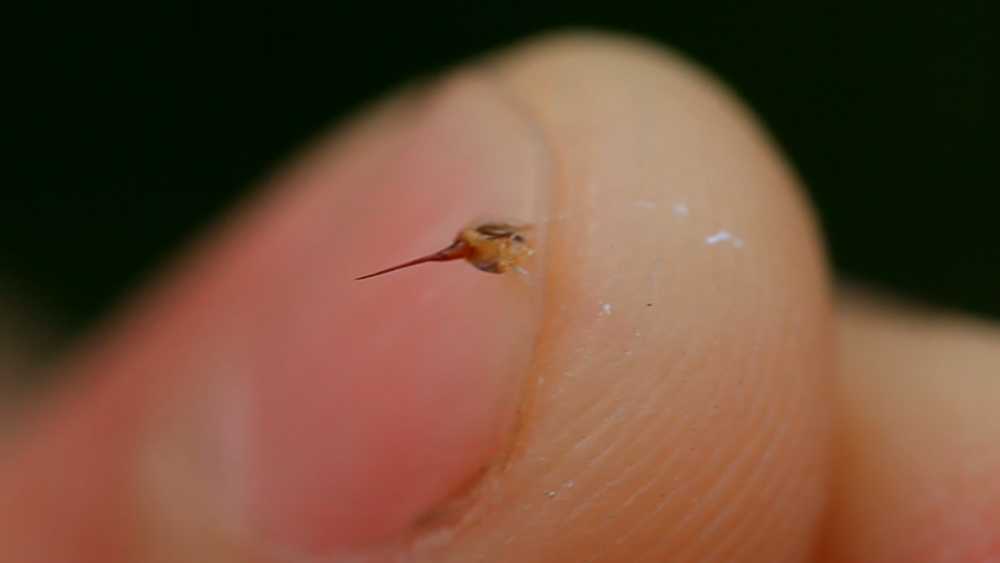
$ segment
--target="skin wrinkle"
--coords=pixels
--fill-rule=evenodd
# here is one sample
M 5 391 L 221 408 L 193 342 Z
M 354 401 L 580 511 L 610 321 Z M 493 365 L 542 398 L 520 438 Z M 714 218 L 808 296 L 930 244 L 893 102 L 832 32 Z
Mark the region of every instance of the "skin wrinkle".
M 644 448 L 644 455 L 630 464 L 628 468 L 634 468 L 638 466 L 644 465 L 648 458 L 654 458 L 659 456 L 659 449 L 654 449 Z M 634 493 L 624 504 L 627 505 L 634 501 L 640 492 L 652 486 L 661 476 L 655 476 Z M 655 424 L 648 424 L 643 431 L 636 435 L 636 441 L 641 441 L 642 437 L 653 433 L 652 428 L 659 426 Z M 666 458 L 664 462 L 664 466 L 670 466 L 672 459 L 675 459 L 673 454 L 678 453 L 671 447 L 671 455 Z M 671 433 L 665 437 L 665 439 L 659 440 L 660 448 L 666 448 L 666 444 L 670 444 Z M 633 528 L 646 521 L 649 517 L 644 517 L 633 526 Z M 658 401 L 650 394 L 650 404 L 656 404 Z M 662 384 L 657 386 L 662 388 Z
M 824 502 L 814 507 L 813 514 L 808 515 L 822 522 L 830 504 L 828 483 L 814 472 L 807 475 L 808 478 L 799 479 L 789 484 L 787 500 L 783 505 L 790 506 L 805 496 L 802 491 L 815 493 L 819 492 Z M 801 378 L 796 381 L 788 398 L 792 409 L 789 417 L 784 421 L 785 426 L 792 427 L 792 421 L 802 419 L 801 413 L 806 412 L 808 404 L 802 397 L 808 395 L 810 391 Z M 812 449 L 818 446 L 802 435 L 798 435 L 791 443 L 791 448 L 784 451 L 783 456 L 774 464 L 778 467 L 790 467 L 792 463 L 781 460 L 795 459 L 798 453 L 805 449 Z M 809 552 L 815 552 L 819 533 L 818 529 L 817 532 L 807 536 L 803 535 L 798 540 L 807 547 Z M 795 534 L 781 533 L 776 532 L 776 537 L 791 538 L 796 538 Z M 795 522 L 785 519 L 784 524 L 786 528 L 793 526 Z M 780 481 L 787 481 L 776 477 Z
M 649 515 L 634 524 L 623 534 L 619 537 L 628 537 L 629 533 L 633 532 L 643 523 L 649 520 Z M 659 476 L 658 476 L 648 481 L 644 488 L 654 485 Z M 648 457 L 656 457 L 655 454 L 659 452 L 650 452 L 643 456 L 643 460 Z M 712 491 L 710 490 L 705 493 L 701 496 L 710 497 Z M 666 466 L 670 465 L 670 458 L 668 458 L 664 464 Z M 723 480 L 717 480 L 716 485 L 720 484 Z
M 614 447 L 622 448 L 626 446 L 621 443 L 610 442 L 604 447 L 591 460 L 587 467 L 592 468 L 599 459 L 608 453 Z M 640 437 L 653 432 L 652 428 L 657 425 L 647 424 L 641 432 L 637 435 L 630 433 L 627 435 Z M 669 444 L 674 433 L 681 430 L 680 426 L 671 427 L 670 433 L 660 443 Z M 645 459 L 651 455 L 647 449 L 647 453 L 643 455 L 641 459 L 635 461 L 629 466 L 633 468 L 642 464 Z M 666 385 L 670 378 L 666 377 L 659 381 L 653 388 L 660 388 Z M 578 513 L 584 509 L 581 507 L 564 520 L 564 524 L 572 520 Z M 651 398 L 645 404 L 655 404 L 658 402 L 651 391 L 648 395 L 642 394 Z M 608 421 L 606 417 L 598 428 L 602 428 L 607 425 Z M 607 430 L 611 432 L 615 430 L 613 427 Z M 669 460 L 664 464 L 669 466 Z
M 738 525 L 731 528 L 745 533 L 740 540 L 744 548 L 753 551 L 753 539 L 760 538 L 766 530 L 771 530 L 771 522 L 777 521 L 781 512 L 777 507 L 782 507 L 788 499 L 793 498 L 791 494 L 796 488 L 797 480 L 782 479 L 775 475 L 771 475 L 769 479 L 765 480 L 765 485 L 760 488 L 761 495 L 774 499 L 773 503 L 761 510 L 754 512 L 743 512 Z M 735 533 L 731 532 L 726 535 L 721 545 L 728 543 L 736 543 Z M 753 481 L 748 481 L 747 488 L 753 488 Z M 719 560 L 725 561 L 730 559 L 720 558 Z M 756 522 L 756 526 L 749 525 Z
M 778 507 L 784 506 L 797 496 L 791 494 L 803 485 L 804 480 L 788 479 L 781 474 L 764 472 L 762 463 L 755 468 L 754 472 L 744 488 L 744 495 L 752 491 L 760 491 L 761 496 L 774 499 L 764 511 L 752 513 L 748 511 L 742 512 L 738 525 L 730 528 L 732 530 L 743 530 L 745 525 L 759 524 L 750 528 L 749 534 L 750 538 L 759 537 L 767 530 L 771 529 L 770 522 L 777 520 L 782 512 Z M 782 438 L 790 429 L 790 425 L 786 421 L 774 435 L 778 438 Z M 732 532 L 727 534 L 720 545 L 731 542 L 735 543 L 735 539 L 730 539 L 731 535 L 736 536 Z M 764 485 L 759 487 L 753 486 L 758 479 L 764 479 Z M 753 545 L 750 539 L 743 538 L 744 545 Z M 770 458 L 770 451 L 761 457 L 762 461 Z M 781 466 L 783 465 L 774 461 L 774 465 Z
M 789 479 L 776 473 L 773 480 L 779 483 L 786 483 L 786 495 L 777 495 L 772 506 L 789 506 L 804 495 L 793 493 L 804 490 L 809 491 L 818 489 L 819 481 L 808 474 L 809 478 Z M 790 431 L 794 420 L 800 420 L 807 403 L 803 398 L 809 391 L 800 379 L 796 379 L 793 383 L 786 398 L 790 411 L 788 417 L 781 421 L 782 432 Z M 800 435 L 794 435 L 789 448 L 779 453 L 780 457 L 776 458 L 773 467 L 782 468 L 790 468 L 793 464 L 789 460 L 793 460 L 802 449 L 814 447 L 812 443 L 804 443 L 805 438 Z M 816 506 L 814 517 L 818 517 L 824 507 Z M 802 543 L 816 539 L 803 536 Z M 784 534 L 777 537 L 799 537 L 793 534 Z M 791 521 L 785 521 L 785 526 L 790 527 L 795 523 Z M 777 510 L 771 510 L 772 516 L 776 516 Z
M 754 443 L 746 445 L 736 457 L 733 463 L 736 464 L 745 457 L 749 455 L 756 443 L 763 440 L 763 436 L 767 436 L 770 438 L 769 443 L 780 442 L 782 437 L 789 431 L 788 422 L 782 422 L 772 417 L 770 418 L 775 422 L 780 423 L 780 429 L 776 432 L 763 431 L 756 435 Z M 739 500 L 743 497 L 748 495 L 752 491 L 757 491 L 759 488 L 752 485 L 756 477 L 761 474 L 768 458 L 771 454 L 766 454 L 760 458 L 760 462 L 754 469 L 747 481 L 746 487 L 740 489 L 736 497 L 731 498 L 732 504 L 739 504 Z M 755 341 L 757 340 L 761 332 L 762 321 L 758 320 L 754 326 Z M 776 483 L 784 484 L 788 480 L 783 479 L 779 479 L 772 474 L 773 478 L 768 481 L 768 486 L 772 486 Z M 713 485 L 713 489 L 717 488 L 726 477 L 724 476 Z M 747 365 L 748 370 L 754 358 L 754 354 L 748 358 Z M 749 514 L 740 520 L 744 524 L 750 521 Z M 727 535 L 723 543 L 731 543 L 732 535 Z M 767 512 L 769 516 L 773 517 L 779 511 L 771 510 Z M 751 410 L 754 410 L 762 401 L 756 400 Z M 699 535 L 703 534 L 705 529 L 713 524 L 709 523 L 704 527 Z M 711 497 L 712 490 L 705 492 L 705 497 Z M 755 343 L 748 346 L 752 349 L 756 348 Z M 692 541 L 688 545 L 695 545 L 698 541 Z M 686 554 L 683 551 L 677 555 L 682 556 Z M 660 543 L 664 543 L 669 540 L 665 538 Z M 765 528 L 760 526 L 758 533 Z M 733 526 L 727 526 L 728 529 L 733 530 Z M 787 484 L 782 488 L 789 488 Z M 643 520 L 649 520 L 648 516 Z
M 635 416 L 637 418 L 644 417 L 650 404 L 658 404 L 658 394 L 668 394 L 664 389 L 671 380 L 668 373 L 664 378 L 655 381 L 649 390 L 644 389 L 638 392 L 641 396 L 646 397 Z M 633 442 L 642 442 L 643 438 L 655 432 L 656 424 L 647 424 L 639 433 L 628 433 Z M 608 454 L 613 447 L 622 448 L 630 445 L 611 441 L 595 455 L 595 460 Z M 659 443 L 669 443 L 675 429 L 671 429 L 671 433 L 665 436 Z M 641 465 L 648 453 L 641 458 L 632 462 L 629 467 Z M 605 419 L 601 426 L 606 425 L 609 421 Z M 649 452 L 649 448 L 643 451 Z M 622 475 L 619 480 L 626 476 Z
M 769 426 L 765 426 L 754 437 L 750 442 L 746 442 L 733 458 L 730 464 L 730 472 L 733 473 L 732 466 L 742 466 L 742 462 L 753 454 L 757 449 L 758 442 L 765 441 L 773 445 L 781 435 L 770 432 Z M 742 498 L 753 493 L 759 493 L 765 487 L 754 487 L 756 478 L 762 474 L 767 460 L 768 455 L 763 455 L 758 458 L 759 462 L 753 466 L 751 472 L 744 481 L 743 486 L 738 488 L 735 494 L 728 497 L 730 506 L 737 505 Z M 682 559 L 694 545 L 699 545 L 697 540 L 703 537 L 707 531 L 714 525 L 724 525 L 722 521 L 730 510 L 723 509 L 712 516 L 690 541 L 685 543 L 683 548 L 673 555 Z M 733 478 L 722 473 L 702 495 L 707 502 L 715 496 L 726 496 L 724 488 L 733 486 Z M 726 525 L 725 528 L 730 531 L 726 538 L 732 533 L 733 525 Z M 769 418 L 774 421 L 774 416 Z M 666 538 L 660 542 L 666 542 Z
M 582 439 L 577 441 L 571 450 L 580 449 L 585 446 L 584 441 L 598 441 L 603 435 L 616 433 L 611 415 L 606 416 L 600 416 L 600 422 L 597 426 L 586 432 L 586 436 Z M 610 402 L 612 407 L 616 398 L 601 394 L 597 402 L 593 403 L 588 409 L 577 417 L 577 420 L 590 420 L 596 416 L 595 411 L 606 410 L 610 407 L 604 405 Z M 588 465 L 592 465 L 597 461 L 607 455 L 608 449 L 616 446 L 613 440 L 606 442 L 604 447 L 591 455 Z M 605 428 L 610 424 L 611 428 Z
M 650 521 L 653 517 L 657 515 L 662 508 L 667 505 L 662 498 L 655 508 L 649 512 L 639 520 L 634 523 L 627 531 L 619 536 L 619 538 L 627 538 L 644 524 Z M 656 484 L 658 484 L 661 477 L 657 476 L 656 478 L 648 480 L 644 486 L 633 494 L 633 499 L 641 493 Z M 674 457 L 668 457 L 663 464 L 668 467 Z M 601 556 L 605 555 L 611 548 L 610 546 L 599 554 Z M 654 457 L 652 452 L 643 457 Z M 596 556 L 591 560 L 596 560 L 600 557 Z
M 719 542 L 712 546 L 704 558 L 708 560 L 727 561 L 735 560 L 734 554 L 744 551 L 755 552 L 758 548 L 752 540 L 760 535 L 766 530 L 770 530 L 769 522 L 775 518 L 777 510 L 766 510 L 761 513 L 745 511 L 739 517 L 734 524 L 727 527 L 727 531 Z M 768 492 L 769 487 L 761 488 L 761 493 Z M 781 497 L 773 497 L 778 501 Z M 770 483 L 776 482 L 772 479 Z
M 749 494 L 751 488 L 756 490 L 756 487 L 749 486 L 755 481 L 755 477 L 760 474 L 762 469 L 759 464 L 755 469 L 751 476 L 748 480 L 748 486 L 740 490 L 740 495 L 733 498 L 733 503 L 738 503 L 739 498 L 744 495 Z M 705 492 L 704 497 L 709 498 L 713 495 L 714 489 L 717 489 L 726 479 L 725 475 L 723 477 L 716 481 L 715 485 L 713 485 L 713 488 Z M 752 444 L 749 444 L 737 457 L 733 464 L 735 464 L 742 460 L 746 455 L 750 455 L 746 452 L 749 450 L 752 450 Z M 730 542 L 735 536 L 731 533 L 739 528 L 735 528 L 735 530 L 733 526 L 725 526 L 732 531 L 727 535 L 724 541 L 720 546 Z M 739 520 L 743 523 L 750 521 L 749 517 L 745 516 Z M 704 533 L 704 530 L 708 528 L 713 524 L 709 523 L 702 529 L 702 533 Z M 771 479 L 769 483 L 775 483 L 780 481 L 776 479 Z M 692 545 L 698 543 L 695 541 L 687 545 Z M 599 558 L 599 556 L 595 556 L 592 560 L 595 560 Z M 787 425 L 782 425 L 783 428 L 787 429 Z M 648 517 L 643 519 L 643 521 L 650 519 Z M 719 518 L 724 517 L 720 513 Z M 685 555 L 682 551 L 679 555 Z M 654 484 L 651 481 L 649 484 L 650 485 Z M 762 434 L 768 434 L 766 431 Z M 773 514 L 774 511 L 769 511 Z M 693 539 L 697 540 L 697 537 Z
M 642 523 L 651 519 L 658 514 L 661 510 L 667 506 L 674 496 L 686 490 L 692 486 L 691 480 L 686 480 L 681 483 L 671 488 L 669 492 L 661 495 L 659 501 L 653 511 L 644 516 L 639 523 Z M 664 465 L 668 466 L 673 463 L 676 458 L 684 453 L 680 449 L 672 448 L 670 453 L 664 461 Z M 676 483 L 680 477 L 676 477 L 672 480 Z

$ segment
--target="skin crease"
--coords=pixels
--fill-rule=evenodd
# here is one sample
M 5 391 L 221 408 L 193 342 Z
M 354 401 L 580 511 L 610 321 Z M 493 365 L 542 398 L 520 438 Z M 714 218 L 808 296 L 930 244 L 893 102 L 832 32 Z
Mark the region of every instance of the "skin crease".
M 982 323 L 884 307 L 870 300 L 846 299 L 831 316 L 828 277 L 815 223 L 796 182 L 747 111 L 702 71 L 657 48 L 622 38 L 574 34 L 535 41 L 475 65 L 490 94 L 529 122 L 551 170 L 544 245 L 543 310 L 519 398 L 516 424 L 501 458 L 422 527 L 411 558 L 420 561 L 984 561 L 998 556 L 997 402 L 1000 331 Z M 57 369 L 74 380 L 23 408 L 32 421 L 9 425 L 0 466 L 0 558 L 22 561 L 286 561 L 211 525 L 215 513 L 183 479 L 166 481 L 174 506 L 134 493 L 134 475 L 160 471 L 177 477 L 163 459 L 135 456 L 136 421 L 145 420 L 162 385 L 155 379 L 199 367 L 170 365 L 170 355 L 150 355 L 148 342 L 169 350 L 193 339 L 188 316 L 227 296 L 204 283 L 204 271 L 236 272 L 239 265 L 217 259 L 238 254 L 273 211 L 325 184 L 326 162 L 377 163 L 420 105 L 411 94 L 317 146 L 273 182 L 267 194 L 220 228 L 205 246 L 102 330 L 80 344 Z M 434 275 L 501 285 L 518 278 L 484 278 L 465 263 L 420 265 Z M 144 377 L 106 377 L 120 364 L 138 365 Z M 442 226 L 442 244 L 462 225 Z M 376 549 L 360 560 L 383 561 Z M 420 99 L 444 95 L 430 87 Z M 463 106 L 490 109 L 493 102 Z M 295 253 L 276 252 L 291 263 Z

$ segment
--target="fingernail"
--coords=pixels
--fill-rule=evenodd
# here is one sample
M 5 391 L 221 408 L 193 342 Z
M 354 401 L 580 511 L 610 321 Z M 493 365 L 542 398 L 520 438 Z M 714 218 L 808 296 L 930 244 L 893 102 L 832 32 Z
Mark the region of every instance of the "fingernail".
M 207 366 L 181 396 L 207 397 L 196 422 L 197 443 L 185 446 L 220 516 L 243 537 L 286 551 L 320 554 L 366 549 L 406 537 L 424 518 L 464 491 L 506 449 L 542 311 L 542 284 L 538 282 L 547 201 L 547 154 L 533 125 L 487 76 L 466 74 L 440 85 L 424 98 L 399 130 L 335 144 L 286 180 L 287 199 L 281 195 L 245 229 L 253 238 L 232 262 L 239 275 L 220 273 L 232 289 L 225 308 L 210 304 L 213 330 L 227 334 L 210 338 L 194 362 Z M 484 217 L 533 226 L 532 282 L 515 273 L 495 274 L 481 271 L 463 261 L 426 264 L 357 282 L 356 277 L 448 247 L 462 228 Z

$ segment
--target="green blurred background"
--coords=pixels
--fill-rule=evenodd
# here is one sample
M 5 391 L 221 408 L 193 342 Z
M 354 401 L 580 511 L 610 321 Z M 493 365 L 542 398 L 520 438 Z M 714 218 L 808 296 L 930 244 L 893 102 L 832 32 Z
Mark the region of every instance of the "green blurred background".
M 284 2 L 279 5 L 95 0 L 89 3 L 9 3 L 0 9 L 0 143 L 0 274 L 79 328 L 96 319 L 133 285 L 298 146 L 361 103 L 414 76 L 435 72 L 465 58 L 538 32 L 571 26 L 597 27 L 637 33 L 676 47 L 715 71 L 745 97 L 771 129 L 809 187 L 823 219 L 838 271 L 923 299 L 983 314 L 1000 316 L 1000 217 L 1000 2 L 852 0 L 830 4 L 797 2 L 550 2 L 404 3 Z

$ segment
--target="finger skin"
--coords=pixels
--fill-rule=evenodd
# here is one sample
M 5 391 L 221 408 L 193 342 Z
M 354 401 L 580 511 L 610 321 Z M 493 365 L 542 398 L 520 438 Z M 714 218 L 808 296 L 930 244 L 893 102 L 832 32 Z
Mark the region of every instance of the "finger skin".
M 995 325 L 954 314 L 928 310 L 855 291 L 847 293 L 838 308 L 841 361 L 838 416 L 840 430 L 833 507 L 823 560 L 834 562 L 975 562 L 996 560 L 1000 554 L 1000 407 L 1000 330 Z
M 385 109 L 336 141 L 324 143 L 273 183 L 266 198 L 240 214 L 162 286 L 152 292 L 69 368 L 91 386 L 64 395 L 68 404 L 57 406 L 0 473 L 0 501 L 19 514 L 18 504 L 31 505 L 34 514 L 1 527 L 0 548 L 19 553 L 46 552 L 39 561 L 94 557 L 103 560 L 189 560 L 199 543 L 241 545 L 251 552 L 320 555 L 344 551 L 394 549 L 456 490 L 464 489 L 505 447 L 540 314 L 541 287 L 512 276 L 488 275 L 458 263 L 360 282 L 354 278 L 397 254 L 410 257 L 451 241 L 457 229 L 481 215 L 533 219 L 533 203 L 546 188 L 537 184 L 537 146 L 522 120 L 473 71 L 446 78 L 417 100 Z M 77 498 L 52 541 L 45 516 L 67 498 Z M 537 256 L 545 256 L 540 233 Z
M 500 457 L 430 518 L 416 522 L 410 558 L 431 561 L 802 561 L 811 555 L 826 494 L 830 433 L 831 336 L 825 263 L 812 216 L 796 182 L 746 110 L 712 79 L 677 57 L 629 39 L 573 34 L 536 41 L 473 66 L 493 92 L 533 126 L 549 161 L 550 212 L 538 222 L 546 234 L 543 272 L 544 312 L 538 334 L 527 331 L 533 350 L 523 381 L 518 417 Z M 41 507 L 18 521 L 0 516 L 0 545 L 40 550 L 20 560 L 136 560 L 135 514 L 158 511 L 134 487 L 143 477 L 139 453 L 148 437 L 138 430 L 169 381 L 191 369 L 191 351 L 225 338 L 192 330 L 191 319 L 217 318 L 204 312 L 231 298 L 210 282 L 233 275 L 220 257 L 250 245 L 267 251 L 283 269 L 294 268 L 298 250 L 273 244 L 267 220 L 242 219 L 254 228 L 234 229 L 193 259 L 187 275 L 175 276 L 89 345 L 89 352 L 70 369 L 90 375 L 41 414 L 16 455 L 31 462 L 0 465 L 0 477 L 21 484 L 0 490 L 0 515 L 27 506 Z M 320 146 L 301 170 L 276 183 L 275 194 L 244 214 L 264 218 L 283 202 L 330 185 L 327 177 L 346 175 L 323 164 L 331 156 Z M 242 537 L 229 537 L 183 537 L 186 560 L 268 560 Z M 368 142 L 379 153 L 380 130 L 396 128 L 397 115 L 379 125 L 341 137 L 339 152 Z M 349 256 L 371 256 L 366 244 L 385 250 L 385 240 L 359 238 Z M 351 205 L 327 205 L 330 222 L 357 216 Z M 47 533 L 40 523 L 64 501 L 57 531 Z
M 483 515 L 461 530 L 451 550 L 434 561 L 802 561 L 810 555 L 825 495 L 829 438 L 828 408 L 831 361 L 824 262 L 810 214 L 795 183 L 758 128 L 716 83 L 678 58 L 642 44 L 596 36 L 553 38 L 500 57 L 492 63 L 504 86 L 541 125 L 555 159 L 545 318 L 512 457 L 482 507 Z

